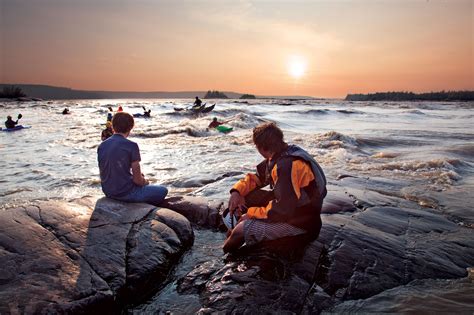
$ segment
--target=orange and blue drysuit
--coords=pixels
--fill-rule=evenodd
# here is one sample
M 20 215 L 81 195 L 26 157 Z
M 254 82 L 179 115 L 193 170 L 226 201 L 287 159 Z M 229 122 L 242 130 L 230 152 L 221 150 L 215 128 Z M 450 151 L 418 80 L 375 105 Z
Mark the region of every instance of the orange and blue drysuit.
M 327 195 L 326 180 L 323 170 L 311 155 L 296 145 L 289 145 L 286 150 L 275 155 L 269 160 L 265 160 L 258 165 L 256 174 L 248 174 L 234 185 L 231 191 L 238 191 L 243 197 L 260 188 L 270 185 L 275 198 L 271 200 L 265 206 L 249 207 L 247 211 L 248 217 L 252 219 L 264 219 L 270 222 L 285 222 L 308 231 L 318 234 L 321 226 L 320 214 L 324 197 Z

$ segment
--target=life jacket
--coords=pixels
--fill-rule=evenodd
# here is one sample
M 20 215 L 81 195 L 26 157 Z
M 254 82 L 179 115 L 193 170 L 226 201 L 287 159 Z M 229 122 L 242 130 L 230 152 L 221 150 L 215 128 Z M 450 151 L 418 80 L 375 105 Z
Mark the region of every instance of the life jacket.
M 322 201 L 327 194 L 327 190 L 326 186 L 327 182 L 325 175 L 321 167 L 311 155 L 300 147 L 296 145 L 289 145 L 286 150 L 279 154 L 268 166 L 267 174 L 271 174 L 271 171 L 277 162 L 281 159 L 289 158 L 294 159 L 300 159 L 310 164 L 314 176 L 315 186 L 315 191 L 309 192 L 302 190 L 300 199 L 297 204 L 297 207 L 301 207 L 309 204 L 310 203 L 316 206 L 321 207 L 322 205 Z

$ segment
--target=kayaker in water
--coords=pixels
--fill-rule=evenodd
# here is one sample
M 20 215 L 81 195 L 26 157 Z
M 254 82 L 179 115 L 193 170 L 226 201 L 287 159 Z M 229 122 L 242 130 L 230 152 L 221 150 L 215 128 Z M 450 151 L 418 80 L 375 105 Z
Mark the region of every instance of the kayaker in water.
M 123 110 L 122 106 L 119 106 L 117 112 L 123 112 Z
M 250 173 L 236 183 L 230 191 L 231 195 L 229 200 L 227 213 L 232 218 L 236 217 L 238 223 L 229 227 L 230 234 L 225 241 L 223 248 L 225 253 L 239 249 L 243 244 L 250 245 L 272 240 L 299 235 L 313 239 L 318 237 L 321 227 L 321 220 L 320 216 L 323 200 L 327 194 L 326 185 L 326 180 L 323 170 L 310 154 L 296 145 L 289 145 L 283 141 L 283 132 L 273 123 L 265 123 L 253 128 L 253 141 L 258 151 L 265 159 L 256 168 L 256 174 Z M 272 190 L 261 190 L 269 184 Z M 234 222 L 225 216 L 224 222 Z
M 208 128 L 215 128 L 219 126 L 229 122 L 230 121 L 232 120 L 222 121 L 224 122 L 219 122 L 217 119 L 217 117 L 214 117 L 212 121 L 208 126 Z
M 112 123 L 114 135 L 100 144 L 97 151 L 102 190 L 107 197 L 126 202 L 148 203 L 157 206 L 163 201 L 168 192 L 166 187 L 159 185 L 149 185 L 149 182 L 142 173 L 140 165 L 141 158 L 138 144 L 127 139 L 134 126 L 134 120 L 133 116 L 125 112 L 115 113 Z
M 143 116 L 146 117 L 151 117 L 151 109 L 147 110 L 146 109 L 143 105 L 142 107 L 144 111 L 144 112 Z
M 193 107 L 191 108 L 199 108 L 201 106 L 202 102 L 203 101 L 199 99 L 197 95 L 195 98 L 194 104 L 193 102 Z
M 103 130 L 101 134 L 101 140 L 104 141 L 113 135 L 112 123 L 111 121 L 107 121 L 106 124 L 106 129 Z
M 7 116 L 7 120 L 5 121 L 5 125 L 7 129 L 16 128 L 14 127 L 18 124 L 18 120 L 22 117 L 20 113 L 16 121 L 13 121 L 11 116 Z
M 68 108 L 65 108 L 62 113 L 63 115 L 70 114 L 70 112 Z

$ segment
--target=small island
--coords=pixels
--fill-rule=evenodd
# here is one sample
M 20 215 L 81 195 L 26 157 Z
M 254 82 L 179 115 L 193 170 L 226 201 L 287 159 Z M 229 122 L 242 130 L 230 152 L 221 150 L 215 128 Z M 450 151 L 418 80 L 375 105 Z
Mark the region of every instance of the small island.
M 228 97 L 222 92 L 216 90 L 214 91 L 208 90 L 204 97 L 206 99 L 228 99 Z
M 256 99 L 255 95 L 249 94 L 245 94 L 241 95 L 239 99 Z
M 411 92 L 379 92 L 371 94 L 348 94 L 345 99 L 347 101 L 474 101 L 474 91 L 442 91 L 438 92 L 422 93 L 418 94 Z

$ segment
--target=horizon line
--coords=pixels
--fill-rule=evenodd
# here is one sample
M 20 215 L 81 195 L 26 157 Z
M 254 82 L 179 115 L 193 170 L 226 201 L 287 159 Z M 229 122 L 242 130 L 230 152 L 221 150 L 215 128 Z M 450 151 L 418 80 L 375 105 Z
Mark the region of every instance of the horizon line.
M 95 89 L 80 89 L 72 87 L 38 83 L 4 83 L 0 82 L 0 85 L 10 85 L 12 86 L 19 85 L 42 86 L 47 87 L 68 89 L 76 91 L 89 92 L 101 92 L 124 93 L 188 93 L 201 92 L 216 91 L 224 93 L 231 93 L 243 95 L 246 94 L 253 95 L 257 98 L 287 97 L 299 97 L 321 99 L 343 99 L 349 95 L 364 94 L 389 93 L 411 93 L 418 94 L 448 92 L 473 92 L 474 89 L 459 89 L 455 90 L 447 89 L 425 91 L 407 90 L 389 90 L 383 91 L 361 92 L 346 92 L 345 96 L 332 97 L 325 96 L 303 95 L 280 95 L 276 94 L 272 95 L 262 95 L 246 92 L 245 93 L 228 90 L 209 89 L 203 90 L 177 90 L 173 91 L 167 90 L 149 90 L 145 91 L 121 90 Z

